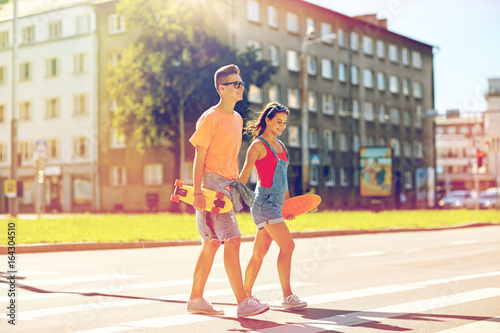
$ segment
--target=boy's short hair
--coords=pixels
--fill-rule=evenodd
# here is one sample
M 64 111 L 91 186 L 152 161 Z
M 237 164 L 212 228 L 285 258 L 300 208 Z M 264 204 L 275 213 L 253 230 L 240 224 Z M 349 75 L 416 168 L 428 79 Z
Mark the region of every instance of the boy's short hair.
M 221 67 L 217 70 L 214 75 L 214 81 L 216 90 L 218 91 L 218 87 L 222 82 L 221 82 L 223 78 L 232 74 L 240 74 L 239 66 L 232 64 Z

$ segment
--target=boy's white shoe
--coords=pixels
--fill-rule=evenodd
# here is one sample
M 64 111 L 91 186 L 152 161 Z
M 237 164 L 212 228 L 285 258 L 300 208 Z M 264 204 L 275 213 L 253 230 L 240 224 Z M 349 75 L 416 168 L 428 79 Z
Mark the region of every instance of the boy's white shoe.
M 212 315 L 220 315 L 224 314 L 224 310 L 214 308 L 212 304 L 208 301 L 203 298 L 193 300 L 189 300 L 187 304 L 187 311 L 191 313 L 196 313 Z
M 294 294 L 293 294 L 282 300 L 282 306 L 289 308 L 298 308 L 305 307 L 308 305 L 307 302 L 300 300 L 298 296 Z

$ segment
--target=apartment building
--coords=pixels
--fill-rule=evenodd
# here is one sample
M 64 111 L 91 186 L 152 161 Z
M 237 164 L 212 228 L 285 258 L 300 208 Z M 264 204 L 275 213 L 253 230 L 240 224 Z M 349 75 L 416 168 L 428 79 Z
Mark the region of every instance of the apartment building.
M 98 188 L 96 180 L 97 140 L 97 93 L 95 61 L 97 57 L 95 33 L 95 16 L 87 1 L 67 0 L 55 2 L 19 1 L 18 12 L 17 54 L 14 65 L 12 60 L 13 46 L 13 10 L 12 1 L 2 6 L 0 13 L 0 185 L 10 177 L 11 155 L 11 123 L 13 112 L 17 121 L 18 180 L 22 182 L 23 195 L 19 200 L 19 212 L 34 212 L 36 205 L 50 211 L 85 211 L 96 209 Z M 0 191 L 0 212 L 8 212 L 8 202 Z M 12 83 L 16 86 L 14 102 L 12 96 Z M 41 179 L 38 174 L 39 169 L 44 173 Z

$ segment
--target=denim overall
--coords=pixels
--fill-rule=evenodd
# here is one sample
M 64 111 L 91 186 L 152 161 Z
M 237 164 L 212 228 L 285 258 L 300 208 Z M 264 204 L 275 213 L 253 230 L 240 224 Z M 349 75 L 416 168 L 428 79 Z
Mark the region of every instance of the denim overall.
M 287 173 L 287 169 L 289 162 L 289 155 L 283 143 L 278 140 L 285 150 L 288 162 L 281 160 L 276 152 L 266 140 L 260 136 L 258 139 L 270 149 L 276 158 L 277 160 L 276 168 L 273 177 L 273 185 L 269 188 L 263 187 L 258 182 L 256 189 L 256 196 L 254 204 L 251 208 L 251 213 L 255 223 L 259 229 L 263 227 L 267 224 L 272 224 L 285 221 L 282 217 L 282 207 L 284 203 L 284 197 L 288 188 Z

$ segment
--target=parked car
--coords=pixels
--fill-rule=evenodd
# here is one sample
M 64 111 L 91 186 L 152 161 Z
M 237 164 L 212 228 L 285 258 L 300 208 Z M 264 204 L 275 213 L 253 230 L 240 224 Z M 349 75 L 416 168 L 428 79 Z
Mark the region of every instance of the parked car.
M 447 209 L 454 208 L 465 208 L 468 201 L 470 205 L 471 200 L 477 198 L 477 194 L 475 191 L 465 190 L 454 190 L 456 191 L 451 191 L 441 199 L 438 203 L 439 208 L 443 208 Z
M 497 202 L 497 195 L 496 191 L 482 191 L 484 192 L 480 192 L 479 197 L 478 195 L 479 208 L 482 209 L 496 208 Z

